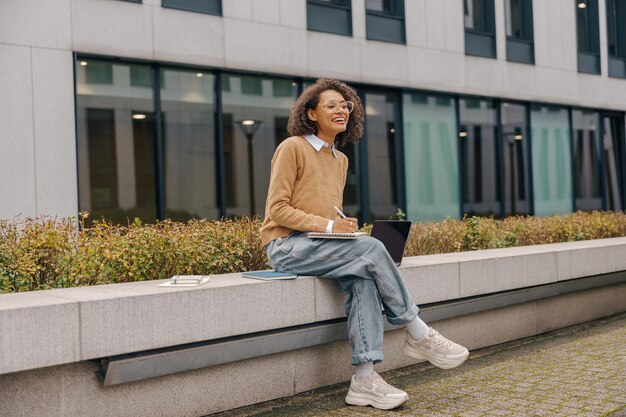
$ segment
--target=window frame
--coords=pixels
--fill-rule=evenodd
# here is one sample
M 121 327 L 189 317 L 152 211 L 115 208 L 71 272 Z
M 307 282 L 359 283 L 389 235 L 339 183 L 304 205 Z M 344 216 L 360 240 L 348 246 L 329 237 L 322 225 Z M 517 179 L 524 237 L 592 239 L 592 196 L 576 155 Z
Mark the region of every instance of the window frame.
M 394 12 L 383 12 L 366 8 L 365 7 L 366 17 L 366 39 L 401 44 L 406 44 L 406 34 L 405 9 L 404 0 L 391 0 L 393 5 Z M 385 31 L 382 32 L 382 36 L 375 33 L 370 28 L 375 27 L 376 24 L 382 24 L 380 23 L 394 24 L 398 24 L 401 34 L 399 38 L 394 38 L 390 36 L 385 36 Z
M 352 5 L 351 0 L 342 0 L 343 4 L 336 4 L 318 0 L 306 0 L 306 8 L 307 30 L 310 31 L 325 33 L 331 33 L 337 35 L 353 37 L 352 10 Z M 311 19 L 312 11 L 317 10 L 317 13 L 323 10 L 331 14 L 334 12 L 338 14 L 337 11 L 347 12 L 347 28 L 343 31 L 330 29 L 330 28 L 315 27 Z
M 579 73 L 597 74 L 601 74 L 599 19 L 598 0 L 586 0 L 587 7 L 583 9 L 578 8 L 579 0 L 574 0 L 574 6 L 576 9 L 576 31 L 577 53 L 577 68 Z M 591 45 L 593 46 L 587 50 L 582 50 L 580 44 L 581 32 L 581 28 L 579 24 L 581 13 L 583 13 L 587 22 L 585 26 L 587 30 L 585 31 L 584 36 Z
M 534 35 L 533 12 L 533 0 L 517 0 L 520 7 L 518 15 L 519 17 L 519 22 L 523 32 L 521 36 L 510 35 L 506 34 L 506 39 L 507 61 L 512 62 L 529 64 L 534 65 Z M 511 4 L 512 0 L 505 0 L 505 14 L 507 8 L 510 15 L 512 13 Z M 509 22 L 507 18 L 506 23 L 506 33 L 509 29 Z
M 483 21 L 487 24 L 484 26 L 491 29 L 485 29 L 467 28 L 465 19 L 468 14 L 467 0 L 464 0 L 463 7 L 464 7 L 463 20 L 465 47 L 465 55 L 497 59 L 496 36 L 495 7 L 494 0 L 483 0 L 481 4 L 487 7 L 481 7 L 480 12 Z
M 222 4 L 222 0 L 208 0 L 211 1 L 210 6 L 203 8 L 193 6 L 189 6 L 182 4 L 177 4 L 185 2 L 185 0 L 161 0 L 161 5 L 163 8 L 172 9 L 205 14 L 218 16 L 222 16 L 223 10 Z M 167 4 L 172 2 L 175 4 Z
M 608 71 L 609 77 L 620 78 L 626 78 L 626 4 L 621 0 L 606 0 L 606 15 L 607 37 Z M 614 44 L 615 50 L 611 52 L 611 41 Z M 618 3 L 622 9 L 618 11 Z M 623 12 L 620 15 L 619 11 Z

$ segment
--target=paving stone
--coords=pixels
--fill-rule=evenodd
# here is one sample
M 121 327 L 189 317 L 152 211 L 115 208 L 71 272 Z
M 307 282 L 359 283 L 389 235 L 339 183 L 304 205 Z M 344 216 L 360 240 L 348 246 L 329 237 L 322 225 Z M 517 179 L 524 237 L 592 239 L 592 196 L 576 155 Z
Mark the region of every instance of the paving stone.
M 412 399 L 396 410 L 383 411 L 365 407 L 350 407 L 343 402 L 348 387 L 346 383 L 215 415 L 215 417 L 275 416 L 429 416 L 477 416 L 535 416 L 558 417 L 581 416 L 597 417 L 602 416 L 618 417 L 626 416 L 626 357 L 623 353 L 626 342 L 626 312 L 612 317 L 472 352 L 468 361 L 460 368 L 444 371 L 424 363 L 385 373 L 383 377 L 390 383 L 406 391 Z

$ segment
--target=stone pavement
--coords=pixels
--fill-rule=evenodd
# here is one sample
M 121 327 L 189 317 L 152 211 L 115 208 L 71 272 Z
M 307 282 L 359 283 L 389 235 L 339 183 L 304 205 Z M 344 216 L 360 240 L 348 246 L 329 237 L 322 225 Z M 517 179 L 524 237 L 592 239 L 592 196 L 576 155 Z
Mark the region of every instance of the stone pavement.
M 385 373 L 383 377 L 390 383 L 408 392 L 411 400 L 393 411 L 376 410 L 370 407 L 350 407 L 343 402 L 348 388 L 347 383 L 319 389 L 288 398 L 276 400 L 213 415 L 221 417 L 326 416 L 530 416 L 626 416 L 626 312 L 618 315 L 588 323 L 471 352 L 469 360 L 457 369 L 445 371 L 433 367 L 429 364 L 421 364 Z

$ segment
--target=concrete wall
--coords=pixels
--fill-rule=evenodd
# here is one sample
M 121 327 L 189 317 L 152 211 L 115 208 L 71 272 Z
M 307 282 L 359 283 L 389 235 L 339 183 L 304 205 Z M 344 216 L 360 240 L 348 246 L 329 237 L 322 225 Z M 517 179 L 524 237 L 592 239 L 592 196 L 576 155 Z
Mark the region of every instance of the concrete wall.
M 242 278 L 239 273 L 213 276 L 211 283 L 195 288 L 157 287 L 158 282 L 152 281 L 0 295 L 0 374 L 15 372 L 129 353 L 307 324 L 344 317 L 343 295 L 334 282 L 314 277 L 302 277 L 292 281 L 268 282 Z M 401 270 L 406 284 L 418 305 L 545 284 L 626 270 L 626 238 L 610 239 L 405 258 Z
M 51 0 L 43 2 L 4 0 L 0 3 L 0 181 L 0 218 L 43 214 L 63 216 L 75 215 L 78 207 L 77 189 L 72 52 L 77 52 L 181 63 L 310 77 L 332 76 L 355 82 L 484 95 L 622 110 L 626 109 L 626 81 L 606 76 L 607 63 L 605 19 L 600 19 L 601 49 L 604 74 L 600 76 L 577 73 L 574 5 L 568 0 L 555 0 L 534 3 L 536 66 L 506 62 L 503 2 L 496 1 L 498 60 L 465 56 L 462 1 L 454 0 L 414 0 L 406 2 L 406 46 L 366 40 L 364 0 L 353 0 L 353 37 L 306 31 L 306 4 L 304 0 L 223 1 L 223 17 L 162 8 L 160 0 L 146 0 L 141 4 L 112 0 Z M 604 16 L 604 1 L 600 0 L 600 17 Z
M 158 282 L 144 282 L 0 295 L 0 415 L 15 416 L 199 416 L 294 394 L 348 380 L 352 372 L 348 341 L 336 342 L 104 388 L 96 377 L 92 359 L 321 321 L 343 317 L 343 294 L 331 281 L 312 277 L 301 277 L 293 281 L 268 282 L 245 279 L 238 274 L 215 276 L 209 284 L 195 288 L 158 288 Z M 540 285 L 626 270 L 626 238 L 599 240 L 406 258 L 400 270 L 417 304 L 429 303 Z M 626 311 L 626 282 L 489 310 L 430 323 L 435 328 L 472 350 L 529 336 Z M 402 354 L 403 332 L 391 331 L 385 334 L 385 361 L 376 367 L 381 372 L 417 363 Z
M 103 388 L 94 376 L 95 366 L 90 361 L 8 374 L 0 375 L 0 409 L 4 415 L 15 417 L 69 417 L 73 416 L 142 417 L 147 415 L 170 416 L 198 416 L 292 395 L 320 387 L 348 381 L 354 371 L 349 362 L 350 351 L 347 340 L 309 348 L 170 375 L 164 377 Z M 626 310 L 626 284 L 561 296 L 432 323 L 439 331 L 472 350 L 607 316 Z M 384 349 L 386 360 L 376 367 L 379 372 L 395 369 L 417 363 L 402 353 L 403 331 L 386 332 Z

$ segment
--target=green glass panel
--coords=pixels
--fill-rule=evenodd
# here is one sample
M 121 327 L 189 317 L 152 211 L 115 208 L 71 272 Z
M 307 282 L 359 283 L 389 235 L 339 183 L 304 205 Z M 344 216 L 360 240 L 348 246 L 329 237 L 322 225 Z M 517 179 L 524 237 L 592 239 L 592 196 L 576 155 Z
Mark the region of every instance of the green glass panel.
M 532 156 L 534 199 L 534 215 L 543 216 L 555 214 L 569 213 L 573 211 L 572 167 L 570 161 L 571 149 L 569 139 L 569 125 L 567 109 L 544 106 L 533 106 L 531 112 L 532 140 Z
M 407 216 L 409 220 L 418 221 L 440 220 L 449 217 L 458 218 L 460 210 L 459 193 L 458 156 L 455 131 L 457 131 L 454 106 L 445 106 L 446 100 L 451 104 L 450 97 L 417 93 L 404 94 L 403 101 L 404 156 L 405 157 Z

